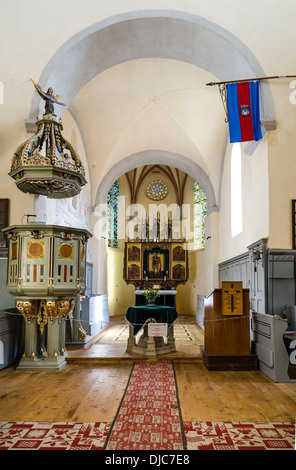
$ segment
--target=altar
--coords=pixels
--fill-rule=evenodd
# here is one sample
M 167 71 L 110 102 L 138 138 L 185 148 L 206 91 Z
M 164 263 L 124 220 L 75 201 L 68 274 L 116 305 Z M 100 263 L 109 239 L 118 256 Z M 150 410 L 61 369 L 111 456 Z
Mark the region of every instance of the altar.
M 129 335 L 126 353 L 131 354 L 138 354 L 150 357 L 155 357 L 161 354 L 165 354 L 176 351 L 173 324 L 178 317 L 175 307 L 159 305 L 144 305 L 140 306 L 129 307 L 126 314 L 126 319 L 129 324 Z M 143 328 L 143 332 L 137 342 L 136 340 L 136 336 L 141 330 Z M 159 326 L 153 332 L 152 330 L 152 326 Z
M 156 237 L 150 238 L 150 233 L 147 229 L 145 237 L 125 242 L 125 247 L 123 277 L 127 284 L 133 284 L 135 288 L 134 292 L 135 298 L 135 306 L 127 308 L 126 319 L 129 324 L 129 335 L 126 353 L 135 354 L 151 357 L 176 351 L 173 324 L 178 317 L 176 310 L 176 297 L 178 285 L 185 284 L 188 279 L 188 248 L 184 239 L 173 239 L 170 230 L 167 239 L 162 239 L 160 235 L 160 220 L 158 220 Z M 145 293 L 152 290 L 156 290 L 158 294 L 153 305 L 148 303 Z

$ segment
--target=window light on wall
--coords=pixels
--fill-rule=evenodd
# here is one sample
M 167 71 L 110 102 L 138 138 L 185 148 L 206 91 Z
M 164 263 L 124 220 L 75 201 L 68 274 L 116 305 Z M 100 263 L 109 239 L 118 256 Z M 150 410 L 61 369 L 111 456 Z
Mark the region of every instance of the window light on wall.
M 207 202 L 205 194 L 203 190 L 199 186 L 197 180 L 194 183 L 194 242 L 194 249 L 196 250 L 201 249 L 205 247 L 205 220 L 207 213 Z
M 108 227 L 108 246 L 114 248 L 118 247 L 118 205 L 119 189 L 119 185 L 117 180 L 113 185 L 108 192 L 107 199 L 107 205 Z
M 240 143 L 232 143 L 231 160 L 231 234 L 233 238 L 242 232 L 243 228 L 242 213 L 242 183 L 241 160 L 241 148 Z

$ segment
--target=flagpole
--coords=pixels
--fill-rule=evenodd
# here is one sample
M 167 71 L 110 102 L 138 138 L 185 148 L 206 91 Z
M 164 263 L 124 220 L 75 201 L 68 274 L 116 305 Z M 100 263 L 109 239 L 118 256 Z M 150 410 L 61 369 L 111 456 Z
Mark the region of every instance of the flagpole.
M 236 80 L 217 82 L 210 82 L 206 84 L 208 86 L 223 85 L 231 83 L 236 83 L 254 81 L 258 81 L 274 79 L 291 78 L 296 78 L 296 75 L 278 75 L 280 76 L 275 76 L 263 77 L 253 78 Z
M 244 82 L 259 81 L 286 78 L 296 78 L 296 75 L 280 75 L 278 76 L 261 77 L 249 79 L 232 80 L 230 81 L 214 82 L 210 82 L 205 85 L 209 86 L 213 86 L 217 85 L 218 86 L 221 98 L 225 112 L 226 116 L 225 120 L 226 124 L 229 120 L 228 115 L 227 102 L 226 93 L 226 89 L 225 84 L 238 83 Z
M 226 89 L 225 84 L 218 84 L 218 88 L 220 93 L 220 95 L 224 109 L 226 115 L 225 122 L 227 123 L 229 120 L 228 115 L 227 102 L 226 93 Z

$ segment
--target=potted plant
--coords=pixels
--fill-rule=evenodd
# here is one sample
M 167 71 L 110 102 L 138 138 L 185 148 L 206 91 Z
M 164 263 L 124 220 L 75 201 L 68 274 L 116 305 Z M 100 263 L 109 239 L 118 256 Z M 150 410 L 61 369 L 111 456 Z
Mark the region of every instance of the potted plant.
M 152 288 L 147 288 L 143 293 L 143 294 L 146 298 L 148 302 L 148 304 L 154 304 L 157 297 L 159 297 L 159 292 L 156 290 Z

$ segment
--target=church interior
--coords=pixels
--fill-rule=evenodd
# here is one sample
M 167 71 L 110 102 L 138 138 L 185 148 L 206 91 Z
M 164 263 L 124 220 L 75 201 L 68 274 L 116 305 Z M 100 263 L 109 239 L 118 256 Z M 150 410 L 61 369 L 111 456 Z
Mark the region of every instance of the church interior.
M 3 0 L 0 5 L 1 70 L 0 79 L 0 229 L 0 450 L 136 450 L 180 452 L 187 465 L 185 452 L 197 450 L 295 450 L 296 384 L 296 114 L 295 3 L 291 0 L 248 0 L 156 0 L 112 0 L 52 0 L 49 5 L 39 0 Z

